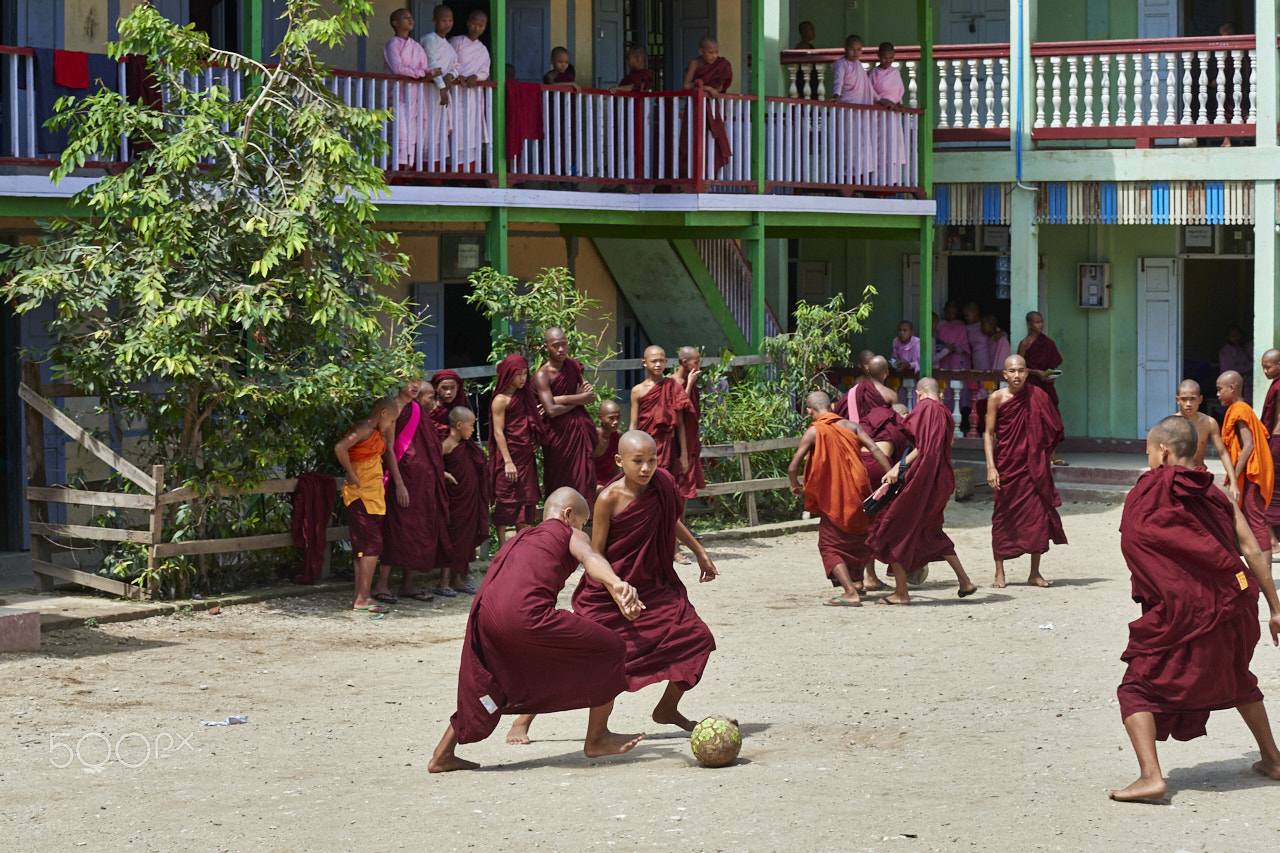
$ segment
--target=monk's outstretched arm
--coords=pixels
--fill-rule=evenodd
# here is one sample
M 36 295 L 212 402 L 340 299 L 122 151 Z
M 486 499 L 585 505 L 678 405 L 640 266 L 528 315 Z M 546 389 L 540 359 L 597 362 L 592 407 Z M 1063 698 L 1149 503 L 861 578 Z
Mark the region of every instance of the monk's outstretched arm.
M 594 549 L 586 534 L 579 530 L 574 530 L 569 545 L 571 555 L 583 565 L 586 574 L 606 587 L 617 604 L 623 616 L 633 622 L 644 608 L 634 587 L 621 580 L 614 572 L 609 562 Z
M 1254 448 L 1252 433 L 1243 421 L 1237 421 L 1234 428 L 1240 445 L 1240 453 L 1235 465 L 1235 473 L 1237 481 L 1244 476 Z
M 1240 494 L 1237 476 L 1234 467 L 1228 463 L 1229 456 L 1224 443 L 1219 432 L 1215 430 L 1210 432 L 1210 437 L 1220 461 L 1225 470 L 1231 491 L 1230 496 L 1233 502 L 1238 502 Z
M 799 496 L 803 494 L 803 489 L 799 477 L 800 472 L 803 468 L 806 457 L 813 449 L 816 439 L 816 429 L 811 426 L 806 431 L 801 438 L 800 443 L 794 456 L 788 467 L 788 474 L 790 482 L 790 490 L 793 495 Z
M 712 581 L 720 574 L 715 566 L 708 553 L 702 545 L 693 535 L 682 522 L 677 521 L 676 530 L 676 535 L 679 542 L 684 544 L 695 556 L 701 571 L 700 582 L 704 583 Z
M 1257 579 L 1263 595 L 1267 601 L 1270 612 L 1268 626 L 1275 645 L 1280 645 L 1280 598 L 1277 593 L 1270 562 L 1263 557 L 1259 545 L 1239 507 L 1233 505 L 1236 537 L 1239 549 L 1251 574 Z
M 999 473 L 994 460 L 994 445 L 996 429 L 996 411 L 1002 399 L 998 394 L 992 394 L 989 400 L 983 437 L 984 450 L 987 470 L 987 483 L 991 488 L 996 490 L 1000 489 Z

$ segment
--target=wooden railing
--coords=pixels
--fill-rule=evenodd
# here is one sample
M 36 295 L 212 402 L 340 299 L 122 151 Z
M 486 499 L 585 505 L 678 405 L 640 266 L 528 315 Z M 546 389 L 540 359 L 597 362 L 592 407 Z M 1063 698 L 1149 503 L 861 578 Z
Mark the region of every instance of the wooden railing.
M 744 494 L 748 516 L 748 526 L 758 526 L 759 520 L 755 492 L 789 488 L 789 477 L 753 478 L 750 453 L 792 449 L 797 448 L 800 440 L 799 436 L 728 444 L 703 446 L 699 457 L 703 459 L 737 458 L 742 479 L 737 481 L 714 483 L 709 483 L 705 488 L 697 490 L 697 497 L 709 497 L 730 494 Z

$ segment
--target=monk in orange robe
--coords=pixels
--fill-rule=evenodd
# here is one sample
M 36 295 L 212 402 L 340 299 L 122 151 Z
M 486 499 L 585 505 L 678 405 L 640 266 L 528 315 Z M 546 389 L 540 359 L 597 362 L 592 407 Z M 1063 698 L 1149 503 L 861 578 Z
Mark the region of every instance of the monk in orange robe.
M 1270 437 L 1266 428 L 1243 399 L 1243 378 L 1237 371 L 1227 371 L 1219 376 L 1216 382 L 1219 402 L 1227 407 L 1222 428 L 1222 438 L 1233 466 L 1240 491 L 1240 509 L 1254 534 L 1268 566 L 1271 559 L 1271 537 L 1265 511 L 1271 502 L 1275 478 L 1275 473 L 1269 445 Z
M 806 409 L 813 422 L 804 434 L 788 469 L 791 493 L 804 496 L 806 510 L 820 515 L 818 547 L 827 577 L 844 592 L 825 603 L 830 606 L 860 606 L 861 601 L 849 569 L 863 566 L 872 553 L 866 543 L 868 519 L 861 506 L 873 489 L 859 454 L 864 447 L 884 470 L 890 467 L 890 460 L 862 428 L 832 412 L 830 398 L 825 392 L 815 391 L 806 399 Z M 803 486 L 798 477 L 803 464 Z

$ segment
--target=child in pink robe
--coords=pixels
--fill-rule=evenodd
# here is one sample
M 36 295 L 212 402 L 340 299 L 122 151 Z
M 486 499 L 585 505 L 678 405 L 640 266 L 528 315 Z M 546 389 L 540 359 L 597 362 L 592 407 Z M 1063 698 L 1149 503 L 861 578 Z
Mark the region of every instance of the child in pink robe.
M 395 91 L 394 111 L 395 135 L 393 142 L 392 162 L 399 168 L 418 168 L 420 131 L 423 95 L 423 85 L 406 79 L 390 83 Z M 414 26 L 414 20 L 408 9 L 399 9 L 391 15 L 391 25 L 395 34 L 384 47 L 384 65 L 387 73 L 417 81 L 425 77 L 428 69 L 426 54 L 420 44 L 408 37 Z
M 879 64 L 867 74 L 877 97 L 875 103 L 890 108 L 888 112 L 874 116 L 880 131 L 877 135 L 879 143 L 877 170 L 882 186 L 904 186 L 903 169 L 907 162 L 907 156 L 902 114 L 896 110 L 902 107 L 905 91 L 901 73 L 893 66 L 895 53 L 893 43 L 885 42 L 878 47 Z
M 856 185 L 873 185 L 876 160 L 872 130 L 872 110 L 842 110 L 837 127 L 838 143 L 846 147 L 847 153 L 844 159 L 844 182 Z M 845 56 L 832 64 L 833 99 L 842 103 L 867 106 L 875 103 L 877 99 L 875 89 L 860 59 L 863 48 L 861 36 L 851 35 L 845 40 Z

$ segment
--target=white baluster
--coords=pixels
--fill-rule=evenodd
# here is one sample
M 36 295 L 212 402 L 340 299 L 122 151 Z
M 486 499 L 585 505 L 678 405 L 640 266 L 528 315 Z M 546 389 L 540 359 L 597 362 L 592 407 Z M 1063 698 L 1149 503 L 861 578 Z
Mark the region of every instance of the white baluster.
M 1122 127 L 1128 125 L 1127 75 L 1126 71 L 1127 59 L 1125 54 L 1118 54 L 1116 58 L 1117 62 L 1117 107 L 1116 126 Z
M 938 74 L 939 112 L 937 125 L 938 129 L 949 129 L 948 70 L 948 64 L 946 60 L 938 60 L 937 64 Z
M 1046 103 L 1045 90 L 1045 59 L 1041 57 L 1034 57 L 1036 72 L 1036 94 L 1037 114 L 1034 124 L 1034 128 L 1042 128 L 1046 127 L 1045 112 Z
M 1084 67 L 1084 112 L 1082 126 L 1087 127 L 1094 126 L 1093 112 L 1094 96 L 1093 90 L 1094 86 L 1093 68 L 1094 64 L 1094 56 L 1087 55 L 1083 57 Z
M 1149 114 L 1147 123 L 1151 126 L 1160 126 L 1159 107 L 1160 81 L 1160 62 L 1158 53 L 1150 54 L 1151 71 L 1148 81 Z
M 1111 54 L 1103 54 L 1099 56 L 1100 76 L 1099 101 L 1099 127 L 1110 127 L 1110 100 L 1111 96 L 1110 75 L 1110 70 L 1112 58 Z
M 1250 70 L 1249 77 L 1249 103 L 1246 121 L 1247 124 L 1256 124 L 1257 83 L 1256 66 L 1257 55 L 1256 50 L 1252 49 L 1248 53 Z
M 1178 121 L 1176 104 L 1177 98 L 1176 77 L 1177 53 L 1167 53 L 1163 55 L 1166 66 L 1165 95 L 1166 99 L 1166 106 L 1165 125 L 1176 125 Z
M 994 67 L 994 60 L 986 57 L 983 62 L 985 81 L 985 101 L 986 115 L 982 127 L 993 128 L 997 125 L 994 111 L 995 105 L 995 79 L 993 71 Z
M 964 96 L 963 73 L 963 60 L 956 60 L 952 62 L 955 81 L 952 91 L 954 111 L 952 121 L 952 126 L 958 128 L 964 127 Z
M 1079 85 L 1077 72 L 1078 68 L 1078 56 L 1069 56 L 1067 62 L 1069 71 L 1068 82 L 1068 115 L 1066 127 L 1077 127 L 1077 107 L 1079 98 L 1078 93 Z
M 1062 99 L 1061 94 L 1061 66 L 1062 58 L 1057 56 L 1049 58 L 1053 70 L 1052 91 L 1052 119 L 1049 127 L 1056 128 L 1062 127 L 1061 112 Z
M 907 89 L 907 104 L 910 109 L 918 109 L 918 61 L 912 60 L 907 63 L 908 76 Z
M 799 76 L 804 74 L 804 65 L 798 66 L 784 66 L 785 72 L 789 78 L 789 82 L 788 97 L 795 99 L 801 97 L 801 93 L 798 83 Z
M 1010 110 L 1010 88 L 1009 75 L 1010 61 L 1008 57 L 1001 57 L 999 61 L 1000 73 L 1000 93 L 1001 110 L 999 128 L 1010 128 L 1009 114 Z
M 1214 51 L 1215 67 L 1215 95 L 1217 107 L 1214 124 L 1226 124 L 1225 106 L 1226 102 L 1226 81 L 1224 64 L 1225 60 L 1225 51 Z
M 1231 53 L 1233 69 L 1231 85 L 1233 107 L 1231 124 L 1243 124 L 1242 109 L 1242 78 L 1241 63 L 1244 51 L 1234 49 Z
M 967 61 L 969 77 L 969 109 L 968 128 L 980 128 L 979 101 L 979 87 L 978 60 L 974 58 Z
M 1194 53 L 1184 51 L 1181 55 L 1182 67 L 1182 101 L 1183 109 L 1180 124 L 1185 125 L 1193 125 L 1192 107 L 1193 103 L 1192 88 L 1192 68 Z
M 1133 53 L 1133 76 L 1132 93 L 1133 99 L 1133 126 L 1141 126 L 1145 124 L 1143 112 L 1144 106 L 1143 100 L 1144 62 L 1144 54 Z
M 1208 105 L 1209 89 L 1208 67 L 1209 51 L 1197 51 L 1197 56 L 1199 67 L 1197 99 L 1199 107 L 1199 111 L 1196 122 L 1197 125 L 1207 125 L 1209 121 Z

